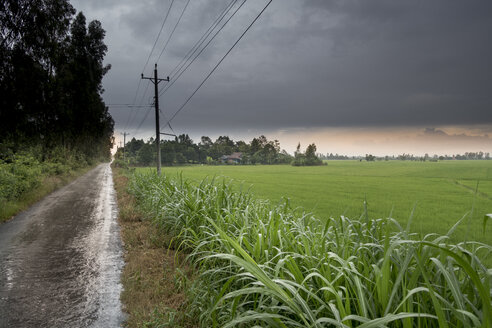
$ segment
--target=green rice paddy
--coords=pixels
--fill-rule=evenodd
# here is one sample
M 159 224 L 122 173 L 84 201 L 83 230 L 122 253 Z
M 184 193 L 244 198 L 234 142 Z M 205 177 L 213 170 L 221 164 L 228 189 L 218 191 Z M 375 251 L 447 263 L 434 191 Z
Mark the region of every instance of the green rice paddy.
M 484 215 L 492 212 L 492 161 L 403 162 L 399 161 L 376 162 L 342 161 L 329 161 L 326 166 L 314 167 L 294 167 L 286 165 L 231 166 L 197 166 L 163 167 L 163 171 L 166 175 L 173 176 L 182 173 L 184 178 L 200 181 L 205 177 L 227 177 L 244 188 L 251 188 L 256 197 L 270 200 L 275 203 L 280 202 L 284 197 L 289 198 L 293 207 L 302 207 L 321 219 L 344 216 L 351 218 L 359 218 L 364 212 L 364 200 L 367 201 L 368 213 L 370 218 L 386 218 L 390 216 L 405 226 L 413 211 L 411 231 L 425 234 L 434 232 L 444 235 L 463 215 L 468 215 L 455 232 L 454 238 L 458 240 L 474 240 L 492 244 L 492 221 L 483 229 Z M 478 192 L 475 191 L 478 183 Z

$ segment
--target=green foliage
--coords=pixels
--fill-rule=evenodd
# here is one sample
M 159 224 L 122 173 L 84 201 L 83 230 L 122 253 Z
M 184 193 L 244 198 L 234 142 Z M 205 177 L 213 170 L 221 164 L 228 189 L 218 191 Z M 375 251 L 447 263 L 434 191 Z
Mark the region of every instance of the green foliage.
M 41 161 L 40 150 L 40 146 L 22 150 L 15 153 L 11 152 L 5 152 L 0 158 L 0 204 L 5 202 L 19 199 L 26 193 L 39 186 L 45 177 L 50 176 L 67 174 L 74 170 L 88 166 L 91 162 L 85 155 L 74 150 L 71 151 L 60 147 L 55 148 L 45 155 L 45 160 Z
M 254 139 L 249 143 L 240 140 L 236 142 L 226 136 L 219 136 L 214 143 L 209 137 L 203 136 L 199 144 L 195 144 L 188 135 L 183 134 L 176 137 L 175 140 L 165 140 L 161 141 L 161 161 L 163 165 L 172 166 L 176 164 L 180 165 L 187 164 L 224 164 L 226 161 L 221 158 L 225 155 L 229 155 L 236 151 L 242 154 L 240 164 L 286 164 L 291 162 L 292 156 L 286 152 L 280 150 L 280 145 L 277 140 L 269 141 L 264 135 Z M 147 166 L 155 163 L 155 144 L 152 138 L 147 142 L 133 138 L 125 146 L 126 156 L 129 160 L 129 164 Z M 119 148 L 117 152 L 117 156 L 122 156 L 123 149 Z
M 41 181 L 40 176 L 44 168 L 40 164 L 34 157 L 29 154 L 18 154 L 10 163 L 6 163 L 0 160 L 0 202 L 12 200 L 19 198 L 24 193 L 38 186 Z
M 291 165 L 294 166 L 311 166 L 324 165 L 323 161 L 316 156 L 316 146 L 314 143 L 309 145 L 306 149 L 305 153 L 300 152 L 300 143 L 299 143 L 296 150 L 294 159 L 291 161 Z
M 0 140 L 12 143 L 14 154 L 19 149 L 38 146 L 42 161 L 57 147 L 81 152 L 91 160 L 104 157 L 109 161 L 114 123 L 101 97 L 102 91 L 102 79 L 110 67 L 102 64 L 108 47 L 103 43 L 105 32 L 99 21 L 92 21 L 87 25 L 84 15 L 80 13 L 74 18 L 75 10 L 67 0 L 5 0 L 0 3 L 0 26 L 3 38 L 0 44 Z
M 129 167 L 127 163 L 121 159 L 115 159 L 112 163 L 113 166 L 119 168 L 128 169 Z
M 155 147 L 151 147 L 153 146 L 149 144 L 143 144 L 139 149 L 137 152 L 137 163 L 143 165 L 147 166 L 151 164 L 155 159 L 155 157 L 154 153 Z
M 138 174 L 133 177 L 130 188 L 141 208 L 160 228 L 174 236 L 174 247 L 187 251 L 191 261 L 199 271 L 190 292 L 191 307 L 203 327 L 254 327 L 258 326 L 299 327 L 490 327 L 492 315 L 490 288 L 491 272 L 481 261 L 481 255 L 492 252 L 492 246 L 470 241 L 453 244 L 450 238 L 455 226 L 445 235 L 430 234 L 420 237 L 403 228 L 395 219 L 350 219 L 343 216 L 322 221 L 313 216 L 292 208 L 287 200 L 276 206 L 268 202 L 255 199 L 251 193 L 236 191 L 236 186 L 224 180 L 204 180 L 196 184 L 179 177 L 173 179 L 153 174 Z
M 466 240 L 465 235 L 472 239 L 492 244 L 492 225 L 488 224 L 484 233 L 482 230 L 484 214 L 491 213 L 492 185 L 492 161 L 447 161 L 435 163 L 427 162 L 390 161 L 368 162 L 352 161 L 330 161 L 328 166 L 296 167 L 284 165 L 238 166 L 193 166 L 170 168 L 164 168 L 166 174 L 173 176 L 181 172 L 186 179 L 201 180 L 208 176 L 224 176 L 234 180 L 238 186 L 242 183 L 253 188 L 256 195 L 276 203 L 284 197 L 290 198 L 294 207 L 300 206 L 310 210 L 319 218 L 327 218 L 342 213 L 349 217 L 357 217 L 365 211 L 363 205 L 365 198 L 369 205 L 367 209 L 369 217 L 384 217 L 391 215 L 399 220 L 400 224 L 406 225 L 413 209 L 412 229 L 424 234 L 435 232 L 443 234 L 474 205 L 473 215 L 468 216 L 465 223 L 457 228 L 454 238 L 459 241 Z M 481 180 L 478 191 L 475 195 L 476 181 Z

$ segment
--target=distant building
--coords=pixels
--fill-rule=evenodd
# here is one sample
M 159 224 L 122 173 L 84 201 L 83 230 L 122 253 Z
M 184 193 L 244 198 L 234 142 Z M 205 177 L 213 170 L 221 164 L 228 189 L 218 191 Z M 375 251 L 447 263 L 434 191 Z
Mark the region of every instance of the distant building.
M 240 164 L 242 159 L 242 152 L 235 152 L 229 155 L 224 155 L 219 159 L 222 163 L 235 164 Z

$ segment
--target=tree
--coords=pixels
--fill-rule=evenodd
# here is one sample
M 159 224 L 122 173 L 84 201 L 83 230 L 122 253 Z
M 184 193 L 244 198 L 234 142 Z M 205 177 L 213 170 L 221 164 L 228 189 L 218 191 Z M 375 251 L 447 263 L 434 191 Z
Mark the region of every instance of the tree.
M 142 165 L 148 166 L 149 165 L 154 161 L 155 157 L 155 150 L 154 145 L 148 143 L 146 144 L 145 144 L 138 150 L 137 155 L 137 162 Z
M 0 33 L 2 37 L 0 43 L 0 139 L 13 142 L 18 147 L 26 144 L 41 145 L 43 158 L 53 149 L 59 146 L 80 151 L 88 157 L 109 156 L 113 141 L 113 121 L 101 97 L 103 76 L 109 70 L 109 66 L 103 66 L 103 61 L 107 48 L 103 41 L 106 34 L 99 21 L 91 21 L 87 27 L 84 15 L 80 12 L 71 23 L 75 10 L 67 0 L 5 0 L 0 2 Z
M 323 161 L 319 159 L 316 153 L 316 146 L 314 143 L 309 145 L 306 149 L 305 153 L 300 152 L 300 143 L 299 143 L 296 150 L 294 159 L 291 164 L 294 166 L 304 166 L 323 165 Z
M 137 155 L 137 154 L 141 148 L 145 145 L 145 142 L 142 140 L 138 140 L 134 137 L 125 145 L 127 155 L 133 156 Z
M 316 151 L 317 149 L 315 144 L 314 143 L 309 145 L 308 146 L 306 149 L 306 153 L 305 151 L 306 158 L 311 159 L 316 158 Z

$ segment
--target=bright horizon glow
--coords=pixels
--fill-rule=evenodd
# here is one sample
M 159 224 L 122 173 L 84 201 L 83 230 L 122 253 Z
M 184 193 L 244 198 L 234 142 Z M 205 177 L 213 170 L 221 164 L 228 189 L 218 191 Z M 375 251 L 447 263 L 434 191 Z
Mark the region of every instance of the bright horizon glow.
M 477 152 L 492 153 L 492 126 L 488 125 L 470 127 L 446 126 L 430 128 L 426 127 L 391 127 L 379 128 L 375 127 L 313 128 L 294 128 L 271 131 L 223 131 L 218 133 L 194 132 L 186 132 L 175 129 L 178 134 L 188 133 L 195 143 L 199 143 L 201 136 L 205 135 L 210 137 L 214 142 L 219 135 L 226 135 L 235 141 L 242 140 L 249 143 L 253 138 L 263 134 L 270 140 L 279 140 L 281 148 L 293 155 L 299 141 L 303 151 L 311 142 L 316 144 L 318 153 L 330 153 L 351 156 L 363 156 L 368 153 L 377 156 L 391 156 L 405 153 L 418 156 L 429 155 L 444 155 L 463 154 L 467 152 Z M 146 141 L 155 135 L 155 131 L 143 131 L 135 137 Z M 115 148 L 122 140 L 121 131 L 115 130 Z M 127 136 L 127 142 L 135 136 Z

